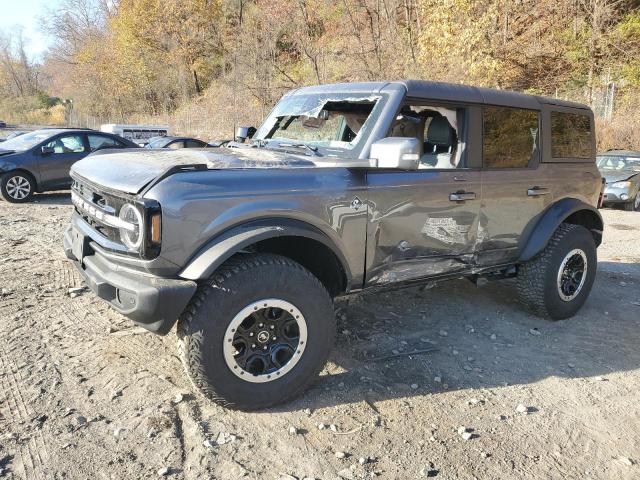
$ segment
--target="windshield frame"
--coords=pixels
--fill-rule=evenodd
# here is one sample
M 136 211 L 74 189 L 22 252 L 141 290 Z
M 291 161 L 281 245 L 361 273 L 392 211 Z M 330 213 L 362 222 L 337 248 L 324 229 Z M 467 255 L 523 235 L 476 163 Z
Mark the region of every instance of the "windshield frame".
M 28 151 L 48 141 L 57 134 L 60 133 L 57 131 L 35 130 L 12 138 L 0 143 L 0 150 L 9 150 L 19 152 L 23 152 Z M 17 147 L 26 140 L 28 140 L 36 136 L 43 136 L 43 137 L 34 142 L 30 143 L 26 147 L 22 148 Z
M 282 148 L 291 151 L 292 147 L 288 144 L 303 144 L 315 151 L 317 155 L 322 157 L 355 159 L 359 157 L 387 104 L 389 100 L 389 95 L 383 92 L 340 90 L 328 92 L 309 92 L 301 91 L 285 95 L 270 112 L 252 138 L 252 144 L 257 147 L 272 148 L 278 148 L 278 144 L 284 144 Z M 276 138 L 264 138 L 271 132 L 279 117 L 291 116 L 283 112 L 284 104 L 300 99 L 300 97 L 318 97 L 317 107 L 309 110 L 310 116 L 317 116 L 327 102 L 358 101 L 371 101 L 375 102 L 370 114 L 351 143 L 352 148 L 338 145 L 322 145 L 320 141 L 308 141 L 280 136 Z M 298 150 L 303 154 L 312 155 L 308 148 L 302 147 Z M 304 113 L 296 113 L 292 116 L 300 116 Z

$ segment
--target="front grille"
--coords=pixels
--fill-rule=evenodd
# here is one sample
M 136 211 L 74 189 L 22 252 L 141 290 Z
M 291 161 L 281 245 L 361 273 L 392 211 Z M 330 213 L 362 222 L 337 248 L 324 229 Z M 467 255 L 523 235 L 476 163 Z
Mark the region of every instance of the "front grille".
M 81 207 L 78 202 L 74 202 L 74 206 L 77 213 L 82 217 L 84 221 L 90 225 L 98 232 L 106 238 L 112 241 L 120 243 L 120 236 L 118 228 L 107 224 L 99 219 L 101 215 L 117 216 L 122 205 L 126 203 L 126 199 L 99 191 L 91 186 L 78 180 L 74 180 L 72 186 L 72 191 L 89 205 L 89 209 L 84 209 L 84 203 Z M 91 208 L 95 208 L 95 213 Z
M 105 238 L 104 243 L 94 237 L 95 241 L 105 248 L 117 253 L 149 260 L 156 258 L 160 252 L 160 242 L 152 240 L 146 232 L 142 232 L 142 244 L 140 248 L 135 250 L 129 250 L 122 241 L 120 235 L 121 229 L 131 230 L 135 228 L 133 224 L 119 217 L 120 210 L 126 204 L 133 205 L 140 213 L 142 217 L 140 222 L 141 226 L 152 225 L 152 216 L 161 216 L 161 208 L 157 201 L 149 199 L 141 199 L 123 192 L 114 192 L 72 175 L 73 180 L 72 189 L 72 200 L 77 214 L 97 232 Z M 161 233 L 161 228 L 158 224 L 158 228 Z

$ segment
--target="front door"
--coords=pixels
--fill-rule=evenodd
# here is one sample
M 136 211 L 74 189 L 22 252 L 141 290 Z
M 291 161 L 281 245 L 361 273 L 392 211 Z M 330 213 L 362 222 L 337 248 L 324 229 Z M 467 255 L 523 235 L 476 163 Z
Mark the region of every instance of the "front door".
M 403 107 L 389 133 L 388 137 L 411 136 L 419 138 L 423 145 L 419 169 L 411 171 L 372 169 L 367 173 L 369 219 L 367 231 L 367 250 L 365 286 L 411 281 L 467 270 L 474 266 L 477 228 L 481 201 L 481 173 L 479 168 L 468 168 L 473 164 L 469 142 L 465 140 L 469 122 L 469 108 L 412 103 Z
M 85 143 L 84 139 L 84 135 L 75 133 L 57 135 L 44 146 L 53 150 L 49 153 L 40 153 L 39 166 L 41 183 L 44 188 L 60 188 L 70 186 L 71 182 L 70 175 L 70 169 L 73 164 L 87 155 Z
M 480 171 L 430 171 L 420 170 L 410 172 L 382 171 L 370 171 L 367 176 L 369 193 L 368 200 L 370 211 L 369 215 L 366 282 L 367 286 L 397 282 L 405 282 L 469 269 L 472 265 L 480 203 Z

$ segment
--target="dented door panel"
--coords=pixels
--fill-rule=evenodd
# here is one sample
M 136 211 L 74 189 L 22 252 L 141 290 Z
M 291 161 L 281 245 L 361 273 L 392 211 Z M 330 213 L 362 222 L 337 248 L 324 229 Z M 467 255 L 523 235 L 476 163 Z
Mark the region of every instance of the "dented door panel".
M 478 229 L 478 262 L 480 266 L 497 265 L 514 261 L 518 256 L 522 236 L 528 223 L 535 218 L 553 202 L 553 186 L 555 182 L 552 173 L 541 167 L 535 168 L 486 170 L 482 172 L 482 205 Z M 528 195 L 528 191 L 537 187 L 545 190 L 549 194 Z
M 408 282 L 419 279 L 468 269 L 473 266 L 473 255 L 475 246 L 480 200 L 480 172 L 468 170 L 434 171 L 421 170 L 408 172 L 402 171 L 378 171 L 372 170 L 367 173 L 369 219 L 367 229 L 367 268 L 365 276 L 365 285 L 373 285 L 392 282 Z M 451 194 L 467 194 L 464 201 L 451 200 Z

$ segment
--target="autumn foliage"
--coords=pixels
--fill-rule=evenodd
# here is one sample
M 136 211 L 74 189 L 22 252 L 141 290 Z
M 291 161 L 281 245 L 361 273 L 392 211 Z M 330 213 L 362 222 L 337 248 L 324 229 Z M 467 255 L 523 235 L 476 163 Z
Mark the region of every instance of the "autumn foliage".
M 235 123 L 258 123 L 284 91 L 304 85 L 331 82 L 414 78 L 463 83 L 555 96 L 591 104 L 602 121 L 602 147 L 615 146 L 640 148 L 640 134 L 626 131 L 620 136 L 616 125 L 637 124 L 640 83 L 640 15 L 637 2 L 616 0 L 168 0 L 63 0 L 61 6 L 43 15 L 43 23 L 56 42 L 40 64 L 30 64 L 15 41 L 0 42 L 0 94 L 11 99 L 30 98 L 38 91 L 73 101 L 73 113 L 66 120 L 125 121 L 159 120 L 171 123 L 176 130 L 208 137 L 227 136 Z M 11 68 L 31 73 L 18 83 Z

